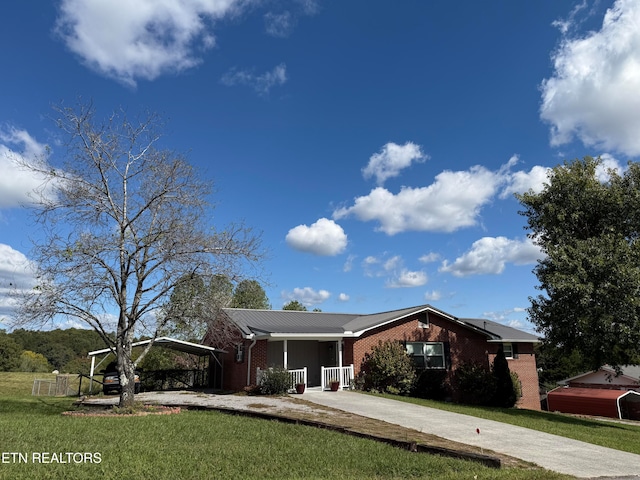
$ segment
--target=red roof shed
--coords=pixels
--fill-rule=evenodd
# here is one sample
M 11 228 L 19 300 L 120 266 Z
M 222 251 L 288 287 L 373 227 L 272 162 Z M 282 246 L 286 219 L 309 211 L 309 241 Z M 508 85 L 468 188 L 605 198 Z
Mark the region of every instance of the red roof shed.
M 548 393 L 547 399 L 549 411 L 616 418 L 624 418 L 636 420 L 640 420 L 640 393 L 633 391 L 587 388 L 580 388 L 560 387 Z

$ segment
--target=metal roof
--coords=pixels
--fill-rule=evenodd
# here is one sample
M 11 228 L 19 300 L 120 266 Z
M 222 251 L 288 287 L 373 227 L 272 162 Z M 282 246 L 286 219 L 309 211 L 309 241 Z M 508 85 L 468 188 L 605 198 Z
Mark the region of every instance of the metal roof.
M 540 341 L 539 337 L 535 335 L 489 320 L 485 319 L 480 319 L 462 318 L 461 321 L 487 333 L 494 337 L 493 340 L 498 342 L 511 342 L 516 343 L 520 342 L 533 343 L 539 343 Z
M 159 346 L 200 356 L 215 352 L 226 353 L 224 350 L 214 348 L 206 345 L 198 344 L 181 340 L 168 337 L 158 337 L 154 342 L 154 346 Z M 89 352 L 88 356 L 94 356 L 116 351 L 114 348 L 106 348 L 100 350 Z M 150 339 L 133 343 L 132 347 L 144 346 L 149 344 L 151 341 Z
M 490 341 L 529 342 L 539 342 L 536 336 L 489 320 L 477 319 L 459 319 L 430 305 L 423 305 L 403 309 L 371 314 L 351 314 L 282 310 L 259 310 L 226 308 L 222 310 L 241 330 L 245 335 L 272 336 L 284 336 L 288 334 L 294 336 L 351 336 L 356 337 L 373 328 L 377 328 L 417 313 L 431 311 L 465 327 L 487 336 Z
M 620 376 L 625 377 L 632 381 L 640 382 L 640 365 L 625 365 L 620 367 Z M 575 376 L 564 379 L 558 382 L 558 384 L 563 385 L 581 378 L 595 373 L 601 370 L 611 373 L 612 376 L 616 377 L 616 372 L 613 366 L 605 365 L 599 369 L 581 373 Z

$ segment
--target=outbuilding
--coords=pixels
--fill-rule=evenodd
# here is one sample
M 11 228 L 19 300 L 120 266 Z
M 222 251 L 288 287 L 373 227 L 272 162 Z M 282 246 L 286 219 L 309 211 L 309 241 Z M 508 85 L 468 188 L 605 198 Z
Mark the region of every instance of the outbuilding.
M 559 387 L 549 392 L 547 398 L 549 411 L 623 419 L 640 420 L 640 393 L 631 390 L 627 391 L 608 389 L 585 388 Z

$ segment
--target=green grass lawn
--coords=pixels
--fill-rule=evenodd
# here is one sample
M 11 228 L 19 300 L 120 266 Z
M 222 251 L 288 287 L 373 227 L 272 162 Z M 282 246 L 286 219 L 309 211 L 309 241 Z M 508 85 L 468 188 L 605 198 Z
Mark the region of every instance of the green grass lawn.
M 580 418 L 565 414 L 518 409 L 504 409 L 485 407 L 477 407 L 399 396 L 384 394 L 383 397 L 482 418 L 519 426 L 578 440 L 631 453 L 640 454 L 640 425 L 631 425 Z
M 407 452 L 373 441 L 346 436 L 339 433 L 315 428 L 229 415 L 213 411 L 184 411 L 176 415 L 136 417 L 69 417 L 60 414 L 71 408 L 72 398 L 32 397 L 16 385 L 22 382 L 30 388 L 33 376 L 26 379 L 0 373 L 0 456 L 0 479 L 96 479 L 146 478 L 163 479 L 269 478 L 387 479 L 391 478 L 476 479 L 559 479 L 568 477 L 542 470 L 510 469 L 495 470 L 470 462 Z M 34 456 L 44 452 L 52 459 L 53 454 L 80 453 L 99 454 L 101 462 L 33 463 Z M 24 455 L 11 457 L 12 452 Z

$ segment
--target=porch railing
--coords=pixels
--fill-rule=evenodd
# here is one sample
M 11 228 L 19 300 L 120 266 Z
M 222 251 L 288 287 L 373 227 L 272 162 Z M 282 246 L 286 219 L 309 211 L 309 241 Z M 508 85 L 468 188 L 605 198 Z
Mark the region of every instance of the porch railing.
M 336 380 L 340 382 L 340 389 L 351 388 L 352 382 L 354 379 L 354 367 L 352 363 L 350 366 L 336 367 L 321 367 L 321 386 L 322 390 L 330 388 L 330 383 Z
M 288 372 L 291 378 L 291 384 L 290 389 L 295 389 L 295 384 L 303 383 L 307 387 L 307 367 L 303 367 L 302 369 L 289 369 Z M 258 366 L 256 373 L 256 384 L 260 385 L 264 372 L 270 369 L 262 369 Z

